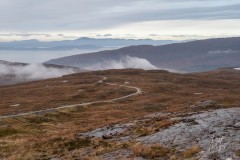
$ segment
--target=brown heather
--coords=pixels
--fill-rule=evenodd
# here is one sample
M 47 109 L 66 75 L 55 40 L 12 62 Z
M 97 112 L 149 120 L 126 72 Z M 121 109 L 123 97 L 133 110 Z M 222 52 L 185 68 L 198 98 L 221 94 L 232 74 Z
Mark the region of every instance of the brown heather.
M 111 124 L 133 120 L 152 113 L 160 112 L 185 113 L 193 111 L 209 110 L 221 107 L 227 108 L 240 106 L 240 71 L 236 71 L 231 69 L 224 69 L 205 73 L 183 74 L 170 73 L 165 71 L 158 71 L 128 70 L 113 70 L 83 73 L 70 75 L 64 77 L 40 81 L 23 83 L 11 86 L 0 86 L 0 115 L 5 115 L 10 114 L 50 108 L 64 105 L 110 99 L 123 96 L 135 91 L 128 88 L 97 83 L 101 79 L 96 76 L 104 76 L 108 77 L 107 82 L 122 84 L 129 82 L 127 85 L 136 86 L 142 89 L 143 94 L 113 103 L 101 103 L 87 106 L 64 109 L 39 115 L 30 115 L 22 117 L 9 118 L 0 120 L 0 159 L 20 160 L 25 159 L 35 159 L 41 157 L 47 158 L 53 155 L 57 155 L 65 159 L 74 159 L 74 156 L 79 155 L 87 148 L 92 148 L 91 154 L 85 159 L 98 159 L 98 155 L 115 149 L 126 148 L 130 148 L 136 156 L 140 154 L 148 158 L 157 157 L 168 157 L 174 159 L 175 154 L 172 150 L 159 145 L 153 146 L 143 146 L 132 142 L 129 144 L 107 143 L 92 139 L 80 140 L 74 139 L 77 133 L 87 131 Z M 138 136 L 150 134 L 167 127 L 173 124 L 167 119 L 156 119 L 154 123 L 144 125 L 131 131 Z M 219 103 L 219 106 L 211 106 L 207 108 L 192 108 L 189 106 L 203 100 L 213 100 Z M 200 149 L 196 145 L 179 154 L 179 155 L 187 158 L 198 153 Z M 20 104 L 20 106 L 12 106 L 16 104 Z M 68 80 L 67 84 L 62 82 Z M 203 93 L 198 95 L 194 93 Z

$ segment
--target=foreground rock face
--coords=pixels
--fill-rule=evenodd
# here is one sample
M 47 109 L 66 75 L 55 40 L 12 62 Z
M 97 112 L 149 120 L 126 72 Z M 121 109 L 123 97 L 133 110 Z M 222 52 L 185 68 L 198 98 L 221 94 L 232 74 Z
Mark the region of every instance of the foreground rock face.
M 201 152 L 198 158 L 203 160 L 208 159 L 228 159 L 226 158 L 235 159 L 239 159 L 235 154 L 238 149 L 240 149 L 240 108 L 233 108 L 231 109 L 222 109 L 198 114 L 194 114 L 189 116 L 183 117 L 177 117 L 180 122 L 166 129 L 160 131 L 151 135 L 150 135 L 136 139 L 141 143 L 146 144 L 161 144 L 164 146 L 172 147 L 176 148 L 180 150 L 184 150 L 192 146 L 197 145 L 201 148 Z
M 159 145 L 165 148 L 172 149 L 176 151 L 173 155 L 177 157 L 182 155 L 180 154 L 190 148 L 197 147 L 201 151 L 191 155 L 192 158 L 203 160 L 239 160 L 239 157 L 235 154 L 239 154 L 240 148 L 240 108 L 232 108 L 228 109 L 221 109 L 205 112 L 193 112 L 184 114 L 182 113 L 157 113 L 142 117 L 141 119 L 131 121 L 127 123 L 110 125 L 87 132 L 77 134 L 75 138 L 82 139 L 100 139 L 113 144 L 121 144 L 130 142 L 130 144 L 138 144 L 141 146 L 150 146 Z M 99 156 L 98 158 L 103 160 L 108 159 L 124 159 L 131 158 L 139 160 L 149 159 L 143 156 L 137 157 L 131 147 L 123 148 L 116 147 L 116 148 Z M 158 122 L 167 121 L 171 122 L 169 127 L 168 125 L 153 131 L 146 134 L 135 134 L 138 129 L 146 130 L 146 125 L 149 127 L 154 127 Z M 160 157 L 163 159 L 169 159 L 170 156 Z

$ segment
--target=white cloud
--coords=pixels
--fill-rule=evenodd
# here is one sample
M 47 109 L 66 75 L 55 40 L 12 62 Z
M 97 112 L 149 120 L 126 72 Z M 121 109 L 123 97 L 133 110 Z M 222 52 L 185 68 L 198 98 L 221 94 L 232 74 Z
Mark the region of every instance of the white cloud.
M 31 64 L 24 66 L 16 65 L 12 65 L 0 64 L 0 77 L 8 76 L 11 75 L 20 80 L 32 80 L 45 79 L 57 77 L 60 77 L 64 75 L 69 74 L 75 72 L 71 69 L 66 69 L 54 68 L 46 67 L 41 64 Z
M 134 57 L 126 56 L 127 57 L 123 57 L 119 60 L 107 60 L 103 62 L 97 64 L 95 65 L 87 66 L 83 69 L 92 70 L 99 70 L 116 69 L 133 68 L 143 69 L 148 70 L 158 69 L 157 67 L 153 65 L 147 60 L 143 58 Z
M 117 69 L 125 69 L 129 68 L 136 69 L 153 70 L 166 70 L 172 72 L 178 73 L 182 73 L 183 72 L 174 69 L 168 68 L 161 68 L 157 67 L 152 64 L 146 59 L 137 57 L 125 56 L 118 60 L 106 60 L 102 62 L 98 63 L 97 64 L 83 67 L 82 68 L 81 63 L 78 67 L 83 69 L 90 70 L 100 70 Z

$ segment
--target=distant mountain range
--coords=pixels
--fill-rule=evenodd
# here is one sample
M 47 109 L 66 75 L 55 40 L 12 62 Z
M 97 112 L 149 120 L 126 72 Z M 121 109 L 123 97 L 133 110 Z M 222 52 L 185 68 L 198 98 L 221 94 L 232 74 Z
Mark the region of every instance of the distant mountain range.
M 145 44 L 150 45 L 163 45 L 168 44 L 175 43 L 178 41 L 166 40 L 161 40 L 141 39 L 136 40 L 134 39 L 114 39 L 110 38 L 98 39 L 84 37 L 74 40 L 68 40 L 58 41 L 44 42 L 33 39 L 33 40 L 14 41 L 12 42 L 0 42 L 0 50 L 51 50 L 63 50 L 80 49 L 89 50 L 105 48 L 117 48 L 126 46 L 137 45 L 141 45 Z
M 178 43 L 159 46 L 145 45 L 125 47 L 120 49 L 103 51 L 93 53 L 77 55 L 66 57 L 61 58 L 48 61 L 45 63 L 54 64 L 72 66 L 88 69 L 97 69 L 120 68 L 124 68 L 124 64 L 126 68 L 134 68 L 148 63 L 148 66 L 151 65 L 161 69 L 165 69 L 182 72 L 192 72 L 205 71 L 223 67 L 240 67 L 240 37 L 234 37 L 232 38 L 220 38 L 194 41 L 182 43 Z

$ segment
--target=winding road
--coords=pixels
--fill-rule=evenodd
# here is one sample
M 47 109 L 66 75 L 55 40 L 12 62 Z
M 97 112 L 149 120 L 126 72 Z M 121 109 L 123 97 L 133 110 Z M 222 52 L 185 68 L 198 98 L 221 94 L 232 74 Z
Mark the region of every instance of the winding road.
M 51 112 L 62 109 L 71 108 L 75 107 L 84 106 L 100 103 L 111 103 L 115 101 L 122 100 L 130 97 L 135 96 L 139 94 L 141 94 L 141 89 L 137 87 L 125 85 L 121 85 L 112 83 L 105 83 L 104 81 L 108 80 L 107 79 L 107 77 L 101 77 L 102 79 L 98 81 L 98 83 L 102 83 L 113 86 L 125 87 L 127 88 L 134 89 L 137 91 L 133 93 L 125 96 L 108 100 L 100 101 L 96 101 L 84 103 L 69 105 L 61 106 L 53 108 L 41 110 L 36 111 L 32 111 L 16 114 L 1 116 L 0 115 L 0 119 L 10 118 L 24 116 L 34 114 L 41 114 L 49 112 Z

